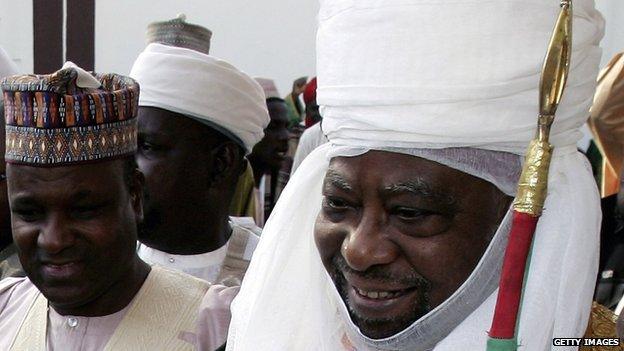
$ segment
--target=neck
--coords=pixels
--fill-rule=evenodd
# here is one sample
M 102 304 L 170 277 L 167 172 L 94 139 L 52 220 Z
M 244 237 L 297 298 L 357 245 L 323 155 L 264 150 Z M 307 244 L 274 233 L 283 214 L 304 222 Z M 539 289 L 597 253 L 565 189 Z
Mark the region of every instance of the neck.
M 140 289 L 145 281 L 151 269 L 149 265 L 140 260 L 135 254 L 132 260 L 131 267 L 123 273 L 122 277 L 111 286 L 101 295 L 95 299 L 87 303 L 80 306 L 58 306 L 51 302 L 49 303 L 55 311 L 61 315 L 69 315 L 89 317 L 106 316 L 117 312 L 129 305 Z
M 249 157 L 249 161 L 252 167 L 255 185 L 257 187 L 259 186 L 262 176 L 271 172 L 271 170 L 269 166 L 260 160 L 250 155 Z
M 0 238 L 0 251 L 4 250 L 6 248 L 13 243 L 12 242 L 10 235 L 8 238 L 3 240 L 4 239 Z
M 142 243 L 151 248 L 171 254 L 180 255 L 194 255 L 206 253 L 214 251 L 220 248 L 227 243 L 231 235 L 231 229 L 228 222 L 228 218 L 227 213 L 217 217 L 222 220 L 208 220 L 196 221 L 193 226 L 184 228 L 178 226 L 177 231 L 168 231 L 165 237 L 143 239 Z

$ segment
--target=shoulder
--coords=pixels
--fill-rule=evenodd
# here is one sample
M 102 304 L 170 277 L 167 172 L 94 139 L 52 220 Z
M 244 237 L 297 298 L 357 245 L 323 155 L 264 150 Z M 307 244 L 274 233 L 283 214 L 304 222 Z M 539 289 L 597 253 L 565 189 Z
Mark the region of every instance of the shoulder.
M 210 285 L 207 281 L 197 278 L 182 272 L 169 269 L 156 265 L 153 266 L 147 281 L 159 287 L 168 289 L 168 291 L 173 292 L 177 295 L 189 295 L 196 296 L 199 294 L 203 295 L 208 289 Z
M 32 284 L 28 278 L 23 277 L 21 278 L 6 278 L 0 281 L 0 320 L 8 313 L 16 312 L 20 310 L 22 306 L 26 306 L 26 309 L 39 292 L 36 287 Z
M 237 231 L 246 233 L 247 235 L 254 236 L 259 238 L 262 232 L 262 228 L 256 225 L 255 220 L 251 217 L 234 217 L 229 217 L 231 227 L 232 227 L 233 231 Z
M 585 333 L 584 338 L 611 338 L 618 339 L 616 327 L 617 316 L 609 309 L 593 301 L 591 313 L 587 328 Z M 580 347 L 579 350 L 597 351 L 606 350 L 624 350 L 623 346 L 617 347 L 610 346 L 604 345 L 606 346 L 600 346 Z
M 322 133 L 322 131 L 320 127 L 320 123 L 315 124 L 304 131 L 300 139 L 300 143 L 309 144 L 311 144 L 316 143 Z
M 13 339 L 17 333 L 25 318 L 30 307 L 39 293 L 35 286 L 26 278 L 6 278 L 0 281 L 0 349 L 4 350 L 9 348 Z
M 29 279 L 25 277 L 17 278 L 10 278 L 12 277 L 0 280 L 0 312 L 4 309 L 5 305 L 16 300 L 20 300 L 24 297 L 28 295 L 35 295 L 38 291 L 35 286 L 31 283 Z
M 262 233 L 262 228 L 258 227 L 254 222 L 253 218 L 249 217 L 230 217 L 230 222 L 233 231 L 233 235 L 237 235 L 245 238 L 246 242 L 244 253 L 243 252 L 243 257 L 247 258 L 251 257 L 260 240 L 260 237 Z
M 197 326 L 197 330 L 198 344 L 201 345 L 200 349 L 213 350 L 225 343 L 231 318 L 230 306 L 239 291 L 240 286 L 228 287 L 221 285 L 213 285 L 209 289 L 201 303 Z

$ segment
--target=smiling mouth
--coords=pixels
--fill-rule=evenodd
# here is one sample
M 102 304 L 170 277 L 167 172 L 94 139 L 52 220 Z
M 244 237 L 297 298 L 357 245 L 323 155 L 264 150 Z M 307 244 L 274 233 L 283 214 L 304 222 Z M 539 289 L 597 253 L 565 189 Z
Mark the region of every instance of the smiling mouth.
M 42 263 L 42 267 L 43 273 L 47 276 L 51 278 L 60 279 L 67 279 L 77 275 L 82 271 L 83 266 L 80 261 L 70 261 L 72 262 L 54 263 Z
M 387 291 L 369 291 L 365 290 L 352 286 L 357 295 L 362 296 L 360 297 L 376 300 L 388 300 L 400 297 L 405 295 L 415 290 L 415 288 L 411 288 L 399 290 Z

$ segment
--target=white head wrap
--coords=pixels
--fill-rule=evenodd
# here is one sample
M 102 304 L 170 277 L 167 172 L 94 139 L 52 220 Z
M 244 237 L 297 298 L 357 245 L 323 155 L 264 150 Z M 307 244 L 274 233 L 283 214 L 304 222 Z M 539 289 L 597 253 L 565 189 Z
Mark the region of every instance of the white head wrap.
M 141 90 L 138 106 L 156 107 L 189 116 L 216 129 L 237 141 L 249 152 L 264 135 L 263 130 L 270 122 L 263 90 L 256 81 L 226 62 L 205 54 L 190 49 L 175 47 L 152 43 L 138 56 L 129 75 L 139 82 Z
M 509 213 L 503 220 L 483 257 L 466 282 L 447 300 L 397 335 L 374 341 L 362 335 L 350 319 L 344 305 L 323 266 L 314 241 L 314 223 L 321 207 L 323 179 L 331 157 L 359 155 L 370 150 L 398 152 L 429 159 L 489 181 L 508 194 L 515 193 L 509 179 L 517 179 L 518 160 L 535 133 L 538 110 L 538 86 L 542 62 L 559 9 L 559 0 L 435 0 L 322 0 L 318 36 L 318 101 L 322 106 L 323 128 L 331 141 L 309 155 L 289 182 L 266 225 L 239 294 L 232 307 L 233 316 L 228 339 L 228 350 L 485 350 L 496 298 L 500 268 L 509 230 Z M 519 350 L 540 351 L 551 350 L 553 337 L 581 337 L 587 326 L 597 268 L 598 238 L 600 223 L 599 198 L 587 159 L 575 150 L 580 128 L 588 116 L 600 59 L 599 41 L 603 34 L 603 21 L 592 0 L 575 0 L 573 56 L 569 82 L 553 128 L 552 139 L 555 149 L 551 165 L 545 209 L 537 227 L 521 309 L 518 331 Z

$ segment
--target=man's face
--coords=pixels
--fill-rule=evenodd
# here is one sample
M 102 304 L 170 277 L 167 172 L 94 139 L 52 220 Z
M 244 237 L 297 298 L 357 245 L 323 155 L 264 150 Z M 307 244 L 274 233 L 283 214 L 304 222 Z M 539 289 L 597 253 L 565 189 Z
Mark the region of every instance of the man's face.
M 137 161 L 139 168 L 145 177 L 145 218 L 140 239 L 149 243 L 151 239 L 161 243 L 168 240 L 181 240 L 170 235 L 179 231 L 180 225 L 194 221 L 203 216 L 201 203 L 207 201 L 209 186 L 209 175 L 212 169 L 212 159 L 208 145 L 212 142 L 206 140 L 208 127 L 187 117 L 163 109 L 148 107 L 140 107 L 138 114 L 138 146 Z
M 117 284 L 135 262 L 136 238 L 136 228 L 141 216 L 140 180 L 135 180 L 139 185 L 130 190 L 124 179 L 124 159 L 90 164 L 58 167 L 35 167 L 9 164 L 7 168 L 9 201 L 12 214 L 13 238 L 18 248 L 20 261 L 29 278 L 53 305 L 64 308 L 75 308 L 89 303 Z
M 288 150 L 288 141 L 289 135 L 287 127 L 289 122 L 287 108 L 284 102 L 276 100 L 267 102 L 270 118 L 270 123 L 264 131 L 265 134 L 263 138 L 253 149 L 253 157 L 257 158 L 272 169 L 279 169 L 287 154 Z
M 365 335 L 377 339 L 395 335 L 448 298 L 468 277 L 480 259 L 509 205 L 511 200 L 489 183 L 454 169 L 420 158 L 402 154 L 378 151 L 371 151 L 361 156 L 333 158 L 323 185 L 323 203 L 315 227 L 315 239 L 322 260 L 350 312 L 352 319 Z
M 301 77 L 293 82 L 293 93 L 298 96 L 304 92 L 307 80 L 307 77 Z

